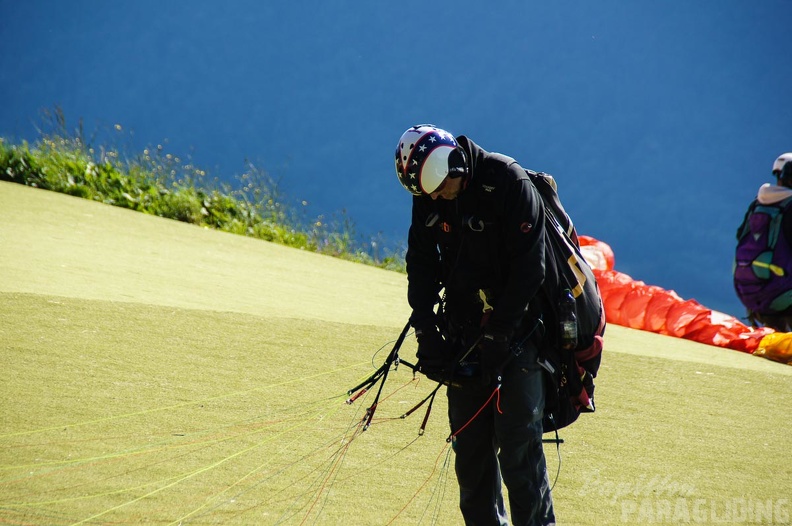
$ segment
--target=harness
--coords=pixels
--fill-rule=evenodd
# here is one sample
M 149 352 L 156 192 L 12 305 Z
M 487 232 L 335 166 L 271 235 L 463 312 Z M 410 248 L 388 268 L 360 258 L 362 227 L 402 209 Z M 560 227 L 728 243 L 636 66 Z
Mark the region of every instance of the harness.
M 757 200 L 752 203 L 737 233 L 738 241 L 734 259 L 733 276 L 735 289 L 742 302 L 750 311 L 758 313 L 778 313 L 792 307 L 792 246 L 783 229 L 783 220 L 792 203 L 792 197 L 774 204 L 760 204 Z

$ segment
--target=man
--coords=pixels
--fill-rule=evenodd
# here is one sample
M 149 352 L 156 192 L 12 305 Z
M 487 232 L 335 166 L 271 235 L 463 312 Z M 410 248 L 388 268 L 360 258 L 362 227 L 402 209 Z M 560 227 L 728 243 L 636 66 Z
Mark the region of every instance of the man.
M 789 332 L 792 328 L 792 213 L 790 209 L 792 202 L 792 153 L 785 153 L 778 157 L 773 164 L 772 172 L 776 179 L 776 185 L 765 183 L 759 189 L 757 197 L 751 204 L 737 232 L 738 241 L 734 267 L 734 285 L 738 296 L 747 309 L 749 322 L 755 327 L 761 324 L 782 332 Z
M 411 320 L 418 341 L 417 366 L 423 374 L 448 383 L 449 416 L 456 458 L 455 469 L 460 488 L 460 509 L 467 525 L 508 525 L 500 481 L 507 485 L 511 518 L 514 525 L 539 525 L 556 524 L 542 444 L 544 398 L 543 377 L 537 359 L 542 339 L 541 320 L 546 301 L 539 292 L 545 276 L 545 217 L 543 201 L 523 168 L 512 158 L 486 151 L 464 136 L 457 137 L 432 125 L 417 125 L 406 130 L 396 149 L 396 170 L 400 183 L 414 195 L 406 259 L 408 279 L 408 300 L 412 310 Z

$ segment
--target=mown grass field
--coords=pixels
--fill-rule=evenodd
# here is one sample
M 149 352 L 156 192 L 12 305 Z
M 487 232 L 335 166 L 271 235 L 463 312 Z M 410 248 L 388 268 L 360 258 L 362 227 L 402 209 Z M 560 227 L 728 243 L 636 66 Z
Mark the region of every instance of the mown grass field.
M 346 405 L 347 391 L 379 366 L 408 317 L 405 275 L 14 184 L 0 182 L 0 404 L 0 524 L 356 524 L 460 524 L 456 486 L 448 448 L 444 398 L 438 395 L 424 436 L 417 436 L 424 408 L 405 419 L 398 418 L 430 392 L 432 385 L 401 368 L 390 376 L 372 426 L 361 434 L 357 426 L 372 395 Z M 789 409 L 792 405 L 792 368 L 756 357 L 611 325 L 597 388 L 598 410 L 562 432 L 561 466 L 554 492 L 559 525 L 789 523 L 792 512 Z M 546 446 L 551 479 L 555 479 L 559 461 L 554 446 Z M 408 337 L 402 356 L 413 359 L 414 346 Z

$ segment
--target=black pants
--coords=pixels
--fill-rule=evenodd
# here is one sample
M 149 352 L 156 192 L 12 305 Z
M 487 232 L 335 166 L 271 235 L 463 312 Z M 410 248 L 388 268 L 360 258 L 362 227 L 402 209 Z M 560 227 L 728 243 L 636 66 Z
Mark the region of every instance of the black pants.
M 448 387 L 449 416 L 452 433 L 468 424 L 453 440 L 456 473 L 460 488 L 460 508 L 467 526 L 508 525 L 501 484 L 505 482 L 509 495 L 509 508 L 514 526 L 554 525 L 555 520 L 542 443 L 542 419 L 544 404 L 543 375 L 536 361 L 538 353 L 536 346 L 529 343 L 521 354 L 513 359 L 505 368 L 500 392 L 474 420 L 470 420 L 492 394 L 495 386 L 485 386 L 476 378 L 472 378 L 456 387 Z

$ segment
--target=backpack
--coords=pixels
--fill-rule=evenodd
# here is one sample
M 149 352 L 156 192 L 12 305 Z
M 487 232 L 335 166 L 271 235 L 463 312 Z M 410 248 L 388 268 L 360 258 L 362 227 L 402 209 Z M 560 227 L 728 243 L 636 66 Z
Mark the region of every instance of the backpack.
M 525 169 L 526 173 L 538 191 L 545 205 L 546 221 L 546 256 L 545 281 L 541 290 L 549 312 L 546 321 L 545 334 L 548 345 L 540 346 L 539 362 L 546 373 L 544 431 L 556 431 L 576 421 L 581 412 L 594 412 L 594 380 L 599 369 L 604 342 L 603 337 L 606 323 L 604 307 L 596 279 L 591 268 L 582 255 L 574 225 L 560 202 L 555 181 L 551 175 Z M 562 322 L 562 297 L 568 290 L 574 299 L 575 325 L 578 341 L 574 346 L 564 345 Z
M 736 293 L 749 312 L 763 314 L 781 312 L 792 306 L 792 269 L 789 265 L 792 261 L 792 247 L 783 232 L 782 223 L 784 215 L 792 202 L 792 196 L 775 204 L 764 205 L 755 200 L 749 208 L 737 232 L 737 244 L 733 269 L 733 280 Z

